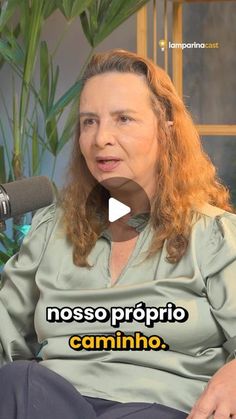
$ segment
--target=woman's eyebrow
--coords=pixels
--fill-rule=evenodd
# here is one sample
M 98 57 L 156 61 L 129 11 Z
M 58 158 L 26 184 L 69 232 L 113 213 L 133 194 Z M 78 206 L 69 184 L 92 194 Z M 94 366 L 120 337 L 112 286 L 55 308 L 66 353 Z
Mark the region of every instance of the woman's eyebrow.
M 112 115 L 112 116 L 125 113 L 136 113 L 138 112 L 134 110 L 129 108 L 124 109 L 116 110 L 109 113 Z M 99 115 L 93 112 L 79 112 L 79 117 L 99 117 Z

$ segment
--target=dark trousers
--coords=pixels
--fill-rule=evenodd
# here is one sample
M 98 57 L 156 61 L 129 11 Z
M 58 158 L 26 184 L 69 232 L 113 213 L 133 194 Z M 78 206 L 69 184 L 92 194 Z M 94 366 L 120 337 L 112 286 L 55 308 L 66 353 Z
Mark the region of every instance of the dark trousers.
M 34 361 L 15 361 L 0 368 L 0 419 L 97 419 L 119 419 L 123 418 L 134 419 L 183 419 L 187 417 L 186 413 L 155 403 L 147 403 L 139 402 L 125 403 L 84 396 L 79 393 L 72 384 L 71 384 L 61 376 Z

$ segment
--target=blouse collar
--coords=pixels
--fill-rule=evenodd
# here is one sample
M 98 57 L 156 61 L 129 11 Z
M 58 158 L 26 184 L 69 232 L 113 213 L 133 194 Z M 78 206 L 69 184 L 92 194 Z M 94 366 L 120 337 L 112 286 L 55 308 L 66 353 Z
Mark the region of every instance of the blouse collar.
M 145 212 L 147 213 L 142 213 L 136 214 L 130 217 L 126 223 L 128 226 L 132 227 L 139 233 L 143 231 L 147 225 L 150 217 L 150 213 Z M 100 234 L 99 238 L 102 237 L 104 237 L 110 240 L 111 240 L 111 236 L 107 228 Z

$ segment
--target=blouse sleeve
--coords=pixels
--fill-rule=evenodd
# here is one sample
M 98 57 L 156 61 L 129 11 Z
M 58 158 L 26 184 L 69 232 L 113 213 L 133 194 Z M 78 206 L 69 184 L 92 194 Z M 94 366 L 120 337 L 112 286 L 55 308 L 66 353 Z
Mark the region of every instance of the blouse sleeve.
M 211 231 L 208 239 L 206 255 L 204 276 L 207 282 L 207 293 L 212 313 L 214 317 L 222 329 L 226 339 L 223 345 L 228 354 L 227 362 L 236 358 L 236 214 L 226 212 L 221 215 L 215 217 L 212 222 Z
M 39 297 L 39 293 L 35 281 L 35 274 L 42 258 L 50 233 L 50 229 L 55 211 L 55 203 L 48 207 L 38 210 L 34 216 L 32 222 L 31 229 L 24 239 L 19 252 L 8 260 L 1 275 L 0 290 L 0 367 L 8 362 L 18 359 L 31 359 L 37 356 L 40 346 L 37 342 L 36 334 L 34 328 L 34 311 Z

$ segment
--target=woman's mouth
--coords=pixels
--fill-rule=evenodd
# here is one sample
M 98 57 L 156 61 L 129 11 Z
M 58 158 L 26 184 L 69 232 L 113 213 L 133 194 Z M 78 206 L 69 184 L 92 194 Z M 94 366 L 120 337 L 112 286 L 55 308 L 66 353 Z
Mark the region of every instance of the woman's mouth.
M 121 161 L 122 160 L 116 159 L 118 158 L 114 158 L 110 157 L 112 158 L 98 158 L 96 159 L 97 167 L 101 170 L 105 172 L 114 170 L 114 169 L 118 167 Z

